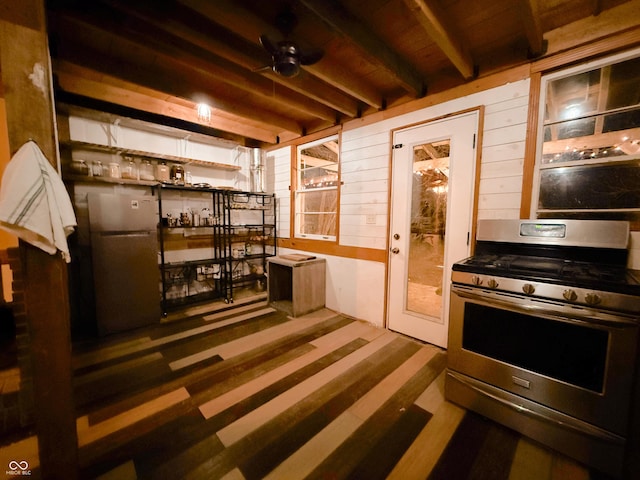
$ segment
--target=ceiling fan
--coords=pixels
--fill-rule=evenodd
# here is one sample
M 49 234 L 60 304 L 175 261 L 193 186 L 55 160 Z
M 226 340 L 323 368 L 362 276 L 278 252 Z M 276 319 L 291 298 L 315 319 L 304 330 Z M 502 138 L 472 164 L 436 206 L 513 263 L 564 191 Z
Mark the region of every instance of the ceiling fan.
M 269 68 L 284 77 L 294 77 L 299 73 L 301 65 L 311 65 L 316 63 L 323 57 L 323 51 L 319 49 L 303 50 L 294 42 L 288 39 L 289 36 L 299 21 L 290 7 L 286 8 L 279 12 L 275 20 L 275 25 L 282 34 L 284 39 L 275 43 L 270 40 L 268 36 L 264 34 L 259 37 L 260 42 L 263 47 L 272 56 L 272 64 Z

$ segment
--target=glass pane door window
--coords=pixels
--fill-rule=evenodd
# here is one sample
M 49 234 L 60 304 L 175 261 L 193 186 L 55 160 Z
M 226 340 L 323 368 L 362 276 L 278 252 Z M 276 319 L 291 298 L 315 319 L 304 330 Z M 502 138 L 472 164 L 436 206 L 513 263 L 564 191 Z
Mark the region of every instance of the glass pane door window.
M 414 146 L 413 161 L 411 208 L 411 239 L 409 245 L 409 252 L 406 306 L 407 310 L 440 319 L 442 311 L 442 292 L 447 198 L 449 183 L 449 161 L 450 139 Z
M 324 240 L 335 240 L 337 233 L 337 220 L 339 189 L 339 150 L 338 137 L 334 136 L 314 142 L 299 146 L 297 152 L 297 186 L 295 194 L 295 231 L 297 237 L 313 238 Z

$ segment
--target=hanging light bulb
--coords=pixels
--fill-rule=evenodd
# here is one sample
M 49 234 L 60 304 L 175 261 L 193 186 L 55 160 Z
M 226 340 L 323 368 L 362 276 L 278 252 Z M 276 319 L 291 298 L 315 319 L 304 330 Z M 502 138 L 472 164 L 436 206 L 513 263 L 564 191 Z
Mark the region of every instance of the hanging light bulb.
M 208 105 L 204 103 L 201 103 L 197 104 L 197 115 L 199 120 L 205 122 L 209 122 L 211 119 L 211 107 Z

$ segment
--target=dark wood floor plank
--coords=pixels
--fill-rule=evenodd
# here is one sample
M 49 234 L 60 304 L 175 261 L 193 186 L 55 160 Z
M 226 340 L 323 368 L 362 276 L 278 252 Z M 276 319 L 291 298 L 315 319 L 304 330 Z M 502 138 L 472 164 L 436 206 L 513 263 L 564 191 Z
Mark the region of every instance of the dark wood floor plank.
M 419 348 L 417 344 L 407 343 L 395 351 L 384 350 L 379 352 L 364 365 L 360 364 L 352 371 L 348 372 L 309 397 L 292 411 L 284 413 L 280 418 L 276 418 L 262 429 L 259 435 L 268 438 L 256 452 L 238 464 L 246 479 L 260 479 L 295 451 L 372 388 L 383 378 L 391 372 Z M 267 429 L 273 429 L 270 434 Z M 309 367 L 309 372 L 314 371 Z
M 352 435 L 343 443 L 313 471 L 309 478 L 321 479 L 326 478 L 348 478 L 351 472 L 355 470 L 380 439 L 391 429 L 393 425 L 428 386 L 445 369 L 446 357 L 443 353 L 438 353 L 391 397 Z
M 429 476 L 427 480 L 449 480 L 455 478 L 469 478 L 473 464 L 481 449 L 488 432 L 491 425 L 480 417 L 467 411 L 453 437 Z M 460 452 L 466 452 L 461 456 Z
M 357 381 L 370 375 L 375 376 L 375 372 L 395 351 L 402 350 L 401 355 L 408 356 L 403 348 L 415 350 L 405 339 L 399 338 L 388 343 L 388 348 L 381 348 L 372 353 L 379 361 L 372 360 L 371 355 L 360 362 L 354 364 L 342 374 L 325 384 L 320 385 L 300 402 L 293 407 L 288 409 L 268 422 L 229 446 L 220 454 L 199 467 L 197 474 L 202 478 L 208 475 L 212 478 L 219 478 L 238 465 L 247 465 L 257 452 L 272 442 L 278 442 L 283 435 L 291 435 L 289 428 L 302 420 L 342 392 L 357 397 L 343 407 L 346 408 L 363 393 L 351 389 Z M 342 361 L 347 361 L 350 357 L 345 357 Z M 336 409 L 341 410 L 338 406 L 331 406 Z
M 294 350 L 301 354 L 310 349 L 309 343 L 354 321 L 343 317 L 333 317 L 312 327 L 280 339 L 228 360 L 216 370 L 196 380 L 187 382 L 188 391 L 194 395 L 218 385 L 216 394 L 224 393 L 235 381 L 231 380 L 241 373 L 265 364 L 270 360 L 284 355 L 288 355 Z
M 491 426 L 484 441 L 470 472 L 470 479 L 485 480 L 508 480 L 511 466 L 515 453 L 520 435 L 512 430 L 491 422 Z
M 356 468 L 348 475 L 351 479 L 384 480 L 393 469 L 404 453 L 433 415 L 414 404 L 412 404 L 391 427 L 377 442 Z
M 364 340 L 358 339 L 321 358 L 312 364 L 300 369 L 292 374 L 252 395 L 244 400 L 235 404 L 219 414 L 209 419 L 212 423 L 216 425 L 218 430 L 223 428 L 239 418 L 257 408 L 298 384 L 366 344 Z

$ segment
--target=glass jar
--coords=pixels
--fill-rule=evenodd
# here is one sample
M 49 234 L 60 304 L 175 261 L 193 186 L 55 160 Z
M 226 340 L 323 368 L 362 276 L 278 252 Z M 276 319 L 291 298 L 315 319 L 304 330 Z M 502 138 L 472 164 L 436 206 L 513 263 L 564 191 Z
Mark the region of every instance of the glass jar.
M 109 177 L 118 179 L 121 178 L 121 174 L 120 165 L 118 162 L 113 162 L 109 163 Z
M 76 160 L 73 160 L 71 163 L 70 169 L 73 174 L 78 175 L 85 176 L 89 175 L 89 169 L 85 161 L 80 159 Z
M 165 164 L 167 163 L 163 161 L 157 165 L 156 170 L 156 180 L 160 182 L 165 182 L 165 183 L 170 181 L 170 172 L 169 167 Z
M 171 168 L 171 179 L 175 185 L 184 185 L 185 182 L 184 177 L 184 169 L 182 165 L 178 164 L 174 164 Z
M 92 162 L 92 176 L 96 177 L 100 177 L 104 174 L 102 162 L 97 160 Z
M 154 179 L 153 171 L 153 167 L 150 161 L 148 160 L 144 160 L 144 161 L 140 166 L 139 174 L 140 180 L 142 180 L 153 181 Z
M 132 157 L 125 157 L 125 162 L 122 168 L 122 178 L 125 179 L 138 180 L 138 171 L 137 166 Z

